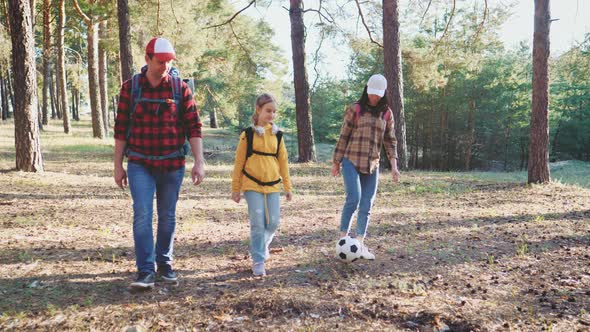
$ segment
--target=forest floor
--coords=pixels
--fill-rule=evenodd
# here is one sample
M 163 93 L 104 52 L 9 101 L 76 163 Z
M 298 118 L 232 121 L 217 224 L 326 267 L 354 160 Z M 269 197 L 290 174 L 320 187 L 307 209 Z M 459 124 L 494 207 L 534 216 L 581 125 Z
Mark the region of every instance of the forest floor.
M 0 330 L 53 330 L 156 331 L 198 330 L 366 331 L 590 331 L 590 166 L 577 162 L 556 164 L 551 174 L 562 181 L 544 185 L 525 185 L 525 173 L 487 173 L 403 172 L 401 184 L 392 183 L 389 172 L 382 173 L 366 242 L 378 259 L 345 264 L 333 257 L 344 193 L 341 181 L 330 176 L 328 164 L 293 164 L 291 170 L 295 198 L 290 202 L 282 201 L 281 229 L 271 247 L 284 249 L 270 256 L 266 278 L 252 278 L 248 246 L 249 227 L 245 200 L 236 205 L 230 198 L 231 164 L 235 135 L 222 139 L 228 132 L 207 130 L 205 142 L 209 162 L 204 183 L 196 188 L 189 184 L 187 172 L 178 203 L 174 266 L 180 276 L 178 286 L 157 285 L 151 292 L 131 292 L 127 287 L 135 276 L 130 191 L 117 188 L 112 178 L 112 138 L 101 141 L 90 139 L 89 123 L 75 124 L 70 137 L 63 136 L 58 122 L 46 127 L 42 139 L 45 173 L 35 174 L 14 171 L 14 127 L 9 123 L 0 125 Z M 567 184 L 577 178 L 579 185 Z

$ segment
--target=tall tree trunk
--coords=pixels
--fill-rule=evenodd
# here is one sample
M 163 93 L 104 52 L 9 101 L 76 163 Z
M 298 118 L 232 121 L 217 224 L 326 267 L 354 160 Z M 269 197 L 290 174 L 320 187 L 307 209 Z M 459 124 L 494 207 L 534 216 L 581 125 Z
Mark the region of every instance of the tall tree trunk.
M 91 108 L 93 133 L 93 137 L 101 139 L 105 137 L 104 132 L 103 122 L 100 105 L 99 96 L 98 62 L 97 50 L 98 48 L 98 25 L 93 23 L 88 25 L 88 34 L 87 38 L 88 48 L 88 65 L 89 87 L 89 93 Z
M 469 125 L 466 145 L 464 169 L 467 171 L 469 171 L 471 167 L 471 161 L 472 147 L 475 142 L 475 99 L 472 97 L 469 102 L 470 109 L 469 114 Z
M 16 107 L 15 102 L 15 91 L 13 77 L 12 72 L 13 74 L 14 69 L 7 69 L 7 80 L 5 81 L 7 90 L 8 92 L 8 99 L 10 102 L 9 106 L 12 111 L 13 115 L 15 112 Z M 8 112 L 8 118 L 10 118 L 12 113 Z
M 51 0 L 44 0 L 43 5 L 43 74 L 43 79 L 42 102 L 42 123 L 47 126 L 48 122 L 48 101 L 49 79 L 50 71 L 49 71 L 51 51 L 51 41 L 50 22 Z
M 128 0 L 118 0 L 117 4 L 118 8 L 119 35 L 120 53 L 121 77 L 121 83 L 131 78 L 133 74 L 133 61 L 130 40 L 129 15 L 128 4 Z
M 290 0 L 290 10 L 289 10 L 291 26 L 291 35 L 292 53 L 294 76 L 294 83 L 296 107 L 296 119 L 298 135 L 298 151 L 299 153 L 298 162 L 304 162 L 314 161 L 316 159 L 314 138 L 313 135 L 309 93 L 309 87 L 305 62 L 305 37 L 302 4 L 302 0 Z
M 57 117 L 57 108 L 55 96 L 55 92 L 53 78 L 53 74 L 50 66 L 49 68 L 49 78 L 48 82 L 49 86 L 49 98 L 51 109 L 51 119 L 56 119 Z
M 116 117 L 116 113 L 118 105 L 118 95 L 117 97 L 116 95 L 112 97 L 111 101 L 113 113 L 113 119 L 117 118 Z
M 393 112 L 395 121 L 395 133 L 397 141 L 398 167 L 402 169 L 407 169 L 407 158 L 406 153 L 407 149 L 406 140 L 406 130 L 403 97 L 403 80 L 401 60 L 400 34 L 399 29 L 400 25 L 399 20 L 399 7 L 398 0 L 383 0 L 383 40 L 385 76 L 388 82 L 387 96 Z
M 74 0 L 73 3 L 76 10 L 87 26 L 87 45 L 88 67 L 89 93 L 92 119 L 93 137 L 98 138 L 105 138 L 102 114 L 99 97 L 100 92 L 99 87 L 98 62 L 98 25 L 91 13 L 90 16 L 86 15 L 79 7 L 78 0 Z
M 550 181 L 549 158 L 549 123 L 548 109 L 549 101 L 549 83 L 548 60 L 550 52 L 550 41 L 549 37 L 550 29 L 550 9 L 549 0 L 535 0 L 535 11 L 533 53 L 532 109 L 530 131 L 528 170 L 528 183 L 546 183 Z
M 4 73 L 2 66 L 0 66 L 0 93 L 1 105 L 0 103 L 1 111 L 0 109 L 2 121 L 3 120 L 7 120 L 8 114 L 8 103 L 7 90 L 6 92 Z
M 29 1 L 9 0 L 9 20 L 11 28 L 12 54 L 12 66 L 15 77 L 15 107 L 14 111 L 15 119 L 16 170 L 34 172 L 43 172 L 43 161 L 41 151 L 38 122 L 37 99 L 36 68 L 35 64 L 33 34 L 31 23 Z
M 7 5 L 5 0 L 0 0 L 0 3 L 2 6 L 4 21 L 4 25 L 9 36 L 11 35 L 11 31 L 10 24 L 8 20 L 9 15 L 8 14 L 8 10 Z
M 58 85 L 57 91 L 59 95 L 60 107 L 62 114 L 64 133 L 68 134 L 70 130 L 70 119 L 68 113 L 68 101 L 66 89 L 66 74 L 65 65 L 64 42 L 64 36 L 66 15 L 65 8 L 65 0 L 59 0 L 59 11 L 57 29 L 57 40 L 58 42 L 57 47 L 58 59 L 57 74 L 59 77 L 57 81 Z
M 107 91 L 108 91 L 107 84 L 107 53 L 104 44 L 103 40 L 106 39 L 107 31 L 107 20 L 99 22 L 99 27 L 98 60 L 99 83 L 100 95 L 100 100 L 101 110 L 103 118 L 103 123 L 105 135 L 108 136 L 109 128 L 108 98 Z

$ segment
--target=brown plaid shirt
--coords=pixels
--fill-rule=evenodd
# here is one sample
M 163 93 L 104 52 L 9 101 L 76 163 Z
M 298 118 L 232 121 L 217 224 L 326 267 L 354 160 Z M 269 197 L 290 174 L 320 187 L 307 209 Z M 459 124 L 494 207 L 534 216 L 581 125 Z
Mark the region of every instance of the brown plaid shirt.
M 352 104 L 346 108 L 340 136 L 335 148 L 333 161 L 337 163 L 341 163 L 342 159 L 346 158 L 352 162 L 360 173 L 371 174 L 379 165 L 380 153 L 383 143 L 389 159 L 397 158 L 396 143 L 397 145 L 394 129 L 394 121 L 391 109 L 386 110 L 390 113 L 386 122 L 382 114 L 375 116 L 369 112 L 365 112 L 356 119 L 356 114 L 355 110 L 356 104 Z

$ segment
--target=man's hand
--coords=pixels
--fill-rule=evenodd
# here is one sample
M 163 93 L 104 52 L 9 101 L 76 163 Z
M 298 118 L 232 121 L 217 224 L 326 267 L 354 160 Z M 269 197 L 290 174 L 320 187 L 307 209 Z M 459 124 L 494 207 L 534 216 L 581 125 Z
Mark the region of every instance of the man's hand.
M 195 186 L 199 185 L 203 180 L 205 176 L 204 166 L 204 162 L 196 162 L 195 160 L 195 163 L 192 169 L 191 173 L 192 181 Z
M 127 174 L 125 170 L 121 164 L 120 166 L 116 166 L 114 170 L 114 179 L 117 185 L 122 189 L 123 189 L 128 186 L 127 179 Z
M 334 162 L 332 167 L 331 170 L 331 174 L 335 177 L 340 175 L 340 164 L 335 162 Z
M 291 192 L 286 192 L 285 195 L 287 201 L 291 201 L 293 196 Z
M 239 192 L 232 192 L 232 194 L 231 198 L 234 202 L 239 203 L 241 198 L 241 193 Z

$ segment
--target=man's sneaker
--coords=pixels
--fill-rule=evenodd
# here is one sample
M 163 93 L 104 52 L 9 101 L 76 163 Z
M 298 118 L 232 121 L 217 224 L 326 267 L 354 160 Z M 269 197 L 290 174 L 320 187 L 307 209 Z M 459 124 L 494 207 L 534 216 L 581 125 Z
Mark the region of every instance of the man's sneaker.
M 375 260 L 375 255 L 369 251 L 368 247 L 364 245 L 362 245 L 360 253 L 360 258 L 370 260 Z
M 130 287 L 136 289 L 150 289 L 154 287 L 155 279 L 155 273 L 151 272 L 139 272 L 136 280 L 130 284 Z
M 258 263 L 254 263 L 252 269 L 254 275 L 257 276 L 264 276 L 266 275 L 265 266 L 264 262 L 260 262 Z
M 177 275 L 170 266 L 159 266 L 158 268 L 157 275 L 157 279 L 165 282 L 176 283 L 178 278 Z

